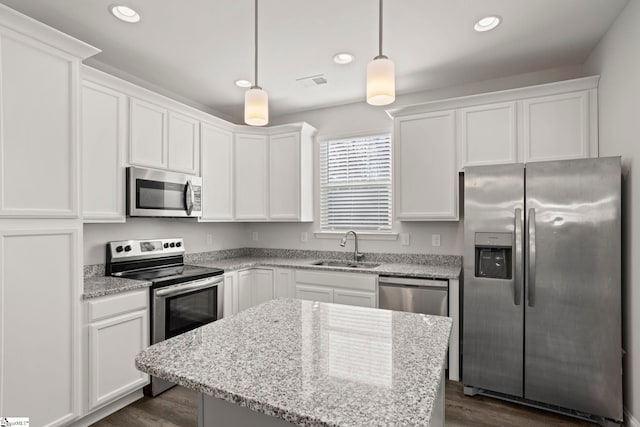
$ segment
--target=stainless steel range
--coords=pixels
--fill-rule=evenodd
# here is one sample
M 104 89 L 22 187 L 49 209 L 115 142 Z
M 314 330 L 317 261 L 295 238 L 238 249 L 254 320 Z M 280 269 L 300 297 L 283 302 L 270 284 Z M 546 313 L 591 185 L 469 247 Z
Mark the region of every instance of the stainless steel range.
M 223 309 L 223 269 L 184 265 L 184 243 L 182 238 L 164 238 L 162 239 L 115 241 L 107 243 L 106 275 L 153 282 L 150 293 L 150 305 L 151 345 L 214 321 L 222 317 Z M 151 377 L 151 384 L 144 389 L 146 394 L 156 396 L 174 385 L 159 378 Z

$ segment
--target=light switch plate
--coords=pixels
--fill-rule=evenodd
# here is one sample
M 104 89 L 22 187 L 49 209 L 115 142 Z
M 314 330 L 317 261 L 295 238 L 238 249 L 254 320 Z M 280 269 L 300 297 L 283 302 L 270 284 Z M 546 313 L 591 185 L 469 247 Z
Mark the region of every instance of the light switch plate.
M 259 233 L 257 231 L 253 231 L 252 234 L 252 240 L 255 241 L 259 241 Z
M 207 234 L 206 237 L 206 244 L 210 246 L 211 245 L 213 245 L 213 234 Z
M 405 246 L 409 246 L 410 244 L 410 234 L 408 233 L 400 233 L 400 241 L 401 245 Z
M 308 240 L 308 232 L 301 232 L 301 242 L 307 242 Z
M 441 235 L 439 234 L 433 234 L 432 237 L 432 246 L 437 247 L 439 247 L 441 244 Z

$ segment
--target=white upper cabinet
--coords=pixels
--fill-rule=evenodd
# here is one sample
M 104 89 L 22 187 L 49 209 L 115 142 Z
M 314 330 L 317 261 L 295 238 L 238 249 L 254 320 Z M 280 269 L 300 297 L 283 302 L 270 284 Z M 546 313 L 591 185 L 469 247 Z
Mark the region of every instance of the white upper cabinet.
M 235 137 L 234 146 L 234 161 L 235 169 L 234 173 L 235 191 L 235 218 L 241 220 L 252 220 L 263 221 L 268 219 L 268 184 L 269 180 L 268 167 L 268 139 L 267 135 L 251 134 L 243 134 L 237 133 Z
M 597 156 L 597 133 L 592 135 L 592 121 L 597 122 L 597 117 L 591 113 L 592 108 L 591 104 L 595 104 L 596 90 L 590 91 L 581 91 L 528 99 L 522 101 L 523 109 L 523 130 L 524 162 L 581 158 Z
M 196 175 L 198 174 L 199 157 L 200 147 L 199 120 L 170 111 L 168 125 L 168 169 Z
M 78 218 L 80 209 L 79 108 L 80 90 L 79 67 L 81 59 L 96 54 L 98 50 L 27 18 L 3 6 L 0 11 L 0 126 L 2 133 L 0 140 L 0 150 L 2 163 L 0 167 L 0 217 Z M 34 34 L 32 38 L 22 34 Z
M 460 151 L 461 167 L 490 164 L 511 163 L 517 162 L 517 144 L 516 103 L 512 102 L 483 105 L 460 109 L 459 116 L 458 136 L 460 140 Z
M 139 99 L 131 98 L 130 109 L 130 154 L 129 163 L 140 166 L 163 168 L 167 168 L 166 138 L 167 116 L 167 110 L 154 104 Z
M 82 84 L 82 172 L 83 218 L 84 222 L 125 222 L 124 201 L 124 181 L 123 152 L 126 143 L 127 125 L 126 95 L 102 85 L 85 79 Z M 96 76 L 91 77 L 96 80 Z
M 234 217 L 233 213 L 234 197 L 233 173 L 234 169 L 233 144 L 233 133 L 206 123 L 201 123 L 201 170 L 203 182 L 202 207 L 202 214 L 201 221 L 232 221 Z
M 597 90 L 599 75 L 547 84 L 431 102 L 387 111 L 397 120 L 411 115 L 455 111 L 457 117 L 456 134 L 458 141 L 458 169 L 463 170 L 467 166 L 598 157 Z
M 313 169 L 312 165 L 313 147 L 313 136 L 315 129 L 304 123 L 301 129 L 291 132 L 271 135 L 269 139 L 269 219 L 276 221 L 313 221 Z
M 200 137 L 199 132 L 199 121 L 189 116 L 175 112 L 162 105 L 131 97 L 130 108 L 130 150 L 129 163 L 133 165 L 163 169 L 197 175 L 199 171 Z
M 434 113 L 420 114 L 395 118 L 394 129 L 394 171 L 395 183 L 396 215 L 399 220 L 458 220 L 458 174 L 456 162 L 456 132 L 454 111 L 443 111 Z

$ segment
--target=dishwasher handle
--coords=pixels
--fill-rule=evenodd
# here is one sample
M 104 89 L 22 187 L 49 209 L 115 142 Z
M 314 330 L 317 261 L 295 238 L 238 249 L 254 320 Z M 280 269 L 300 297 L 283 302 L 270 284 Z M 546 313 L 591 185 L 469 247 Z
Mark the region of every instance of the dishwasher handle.
M 444 290 L 448 289 L 448 280 L 438 280 L 418 279 L 402 277 L 396 277 L 380 276 L 378 280 L 379 285 L 388 286 L 407 286 L 425 288 L 435 288 Z

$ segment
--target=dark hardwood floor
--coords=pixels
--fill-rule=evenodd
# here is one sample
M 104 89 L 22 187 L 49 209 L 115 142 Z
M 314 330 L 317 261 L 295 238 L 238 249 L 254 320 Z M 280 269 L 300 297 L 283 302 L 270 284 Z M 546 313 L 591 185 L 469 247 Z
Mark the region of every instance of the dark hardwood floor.
M 446 382 L 446 427 L 454 427 L 525 426 L 529 427 L 564 426 L 594 426 L 592 424 L 579 420 L 531 408 L 481 396 L 468 397 L 463 395 L 462 383 Z M 155 398 L 144 397 L 92 426 L 96 427 L 197 427 L 197 411 L 196 392 L 177 386 Z

